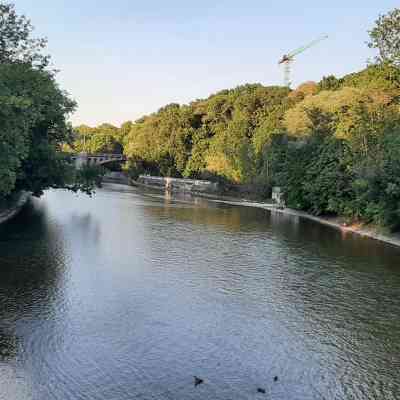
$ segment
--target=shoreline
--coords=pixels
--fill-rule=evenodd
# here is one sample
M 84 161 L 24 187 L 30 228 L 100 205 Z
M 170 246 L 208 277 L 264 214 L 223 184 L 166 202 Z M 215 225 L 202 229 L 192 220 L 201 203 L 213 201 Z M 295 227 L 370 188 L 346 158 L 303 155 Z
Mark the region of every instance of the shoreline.
M 2 224 L 8 221 L 14 217 L 20 212 L 22 208 L 26 203 L 30 195 L 28 192 L 22 192 L 19 197 L 15 204 L 11 206 L 0 211 L 0 224 Z
M 400 234 L 392 234 L 392 235 L 379 232 L 377 228 L 372 226 L 356 225 L 344 226 L 340 221 L 340 217 L 335 218 L 321 217 L 315 216 L 305 212 L 289 208 L 278 208 L 275 204 L 246 200 L 248 199 L 236 199 L 232 197 L 226 197 L 222 195 L 217 195 L 193 192 L 195 193 L 189 193 L 194 196 L 201 197 L 213 202 L 239 206 L 261 208 L 272 212 L 290 215 L 313 221 L 329 227 L 333 228 L 342 232 L 355 234 L 375 240 L 380 241 L 393 246 L 400 247 Z M 136 182 L 130 179 L 130 185 L 151 190 L 154 190 L 164 192 L 158 187 L 154 187 Z
M 361 225 L 361 226 L 354 225 L 346 226 L 339 222 L 337 218 L 317 217 L 302 211 L 289 208 L 279 208 L 273 204 L 241 200 L 237 201 L 223 198 L 223 196 L 219 199 L 201 195 L 199 196 L 207 198 L 211 201 L 226 204 L 249 207 L 260 208 L 268 210 L 272 213 L 279 213 L 298 217 L 316 222 L 329 227 L 333 228 L 342 232 L 355 234 L 395 246 L 400 247 L 400 234 L 394 234 L 392 235 L 381 233 L 375 228 Z

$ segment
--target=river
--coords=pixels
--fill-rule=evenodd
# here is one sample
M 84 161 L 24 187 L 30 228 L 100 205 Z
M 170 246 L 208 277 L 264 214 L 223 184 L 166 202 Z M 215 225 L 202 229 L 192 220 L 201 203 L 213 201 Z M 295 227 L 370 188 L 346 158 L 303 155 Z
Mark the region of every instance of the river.
M 50 191 L 40 200 L 32 200 L 16 218 L 0 227 L 0 400 L 76 399 L 105 400 L 145 399 L 163 400 L 196 399 L 273 399 L 277 400 L 338 399 L 400 399 L 400 249 L 293 217 L 258 209 L 213 203 L 203 199 L 174 199 L 142 193 L 137 189 L 116 185 L 107 185 L 91 198 L 62 191 Z M 194 376 L 202 378 L 204 383 L 194 387 Z

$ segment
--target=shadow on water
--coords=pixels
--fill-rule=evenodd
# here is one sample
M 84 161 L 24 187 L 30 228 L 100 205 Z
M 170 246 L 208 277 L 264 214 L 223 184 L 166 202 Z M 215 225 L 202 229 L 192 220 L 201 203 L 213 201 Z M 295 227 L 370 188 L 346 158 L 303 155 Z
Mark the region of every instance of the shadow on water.
M 18 338 L 15 334 L 9 333 L 0 329 L 0 362 L 9 362 L 15 359 L 17 355 L 18 351 L 19 344 L 18 342 Z
M 36 201 L 38 200 L 30 198 L 18 214 L 9 220 L 2 224 L 0 224 L 0 243 L 9 240 L 18 239 L 22 234 L 27 233 L 35 233 L 39 231 L 43 228 L 44 224 L 44 211 L 42 207 L 37 207 Z
M 54 226 L 50 227 L 46 219 L 46 209 L 38 204 L 35 200 L 31 200 L 15 218 L 0 227 L 0 355 L 5 354 L 9 357 L 17 358 L 23 344 L 18 336 L 23 333 L 25 328 L 32 329 L 31 321 L 35 319 L 41 320 L 54 312 L 54 304 L 60 291 L 63 271 L 62 262 L 64 258 L 63 249 L 63 240 L 61 232 Z
M 257 208 L 241 206 L 232 206 L 220 203 L 211 202 L 205 199 L 188 196 L 169 197 L 160 195 L 155 197 L 159 199 L 158 207 L 144 207 L 146 214 L 154 217 L 157 221 L 161 218 L 176 222 L 187 223 L 193 226 L 219 228 L 224 232 L 239 233 L 263 233 L 280 240 L 285 244 L 289 244 L 291 250 L 305 252 L 305 255 L 333 257 L 337 259 L 352 257 L 356 264 L 359 264 L 360 258 L 364 261 L 369 260 L 370 263 L 378 262 L 390 268 L 400 269 L 400 264 L 396 261 L 400 255 L 400 248 L 395 247 L 372 239 L 336 229 L 300 217 Z

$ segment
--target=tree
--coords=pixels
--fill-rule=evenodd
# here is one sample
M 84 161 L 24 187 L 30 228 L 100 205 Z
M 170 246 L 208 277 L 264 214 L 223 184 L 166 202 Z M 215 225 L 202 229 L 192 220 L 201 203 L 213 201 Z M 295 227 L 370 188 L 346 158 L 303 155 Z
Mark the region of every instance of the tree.
M 73 190 L 82 190 L 90 193 L 94 187 L 96 179 L 89 179 L 91 175 L 86 174 L 85 178 L 81 179 L 82 172 L 77 173 L 67 158 L 61 151 L 62 145 L 72 140 L 72 128 L 68 122 L 68 117 L 77 104 L 57 85 L 54 72 L 47 69 L 49 57 L 41 53 L 47 42 L 43 39 L 32 38 L 32 25 L 25 16 L 18 16 L 12 4 L 0 2 L 0 197 L 8 196 L 17 191 L 26 190 L 39 197 L 47 188 L 67 188 Z
M 94 154 L 97 153 L 105 153 L 122 154 L 123 150 L 122 138 L 121 136 L 120 129 L 108 123 L 104 123 L 96 127 L 90 127 L 86 125 L 80 125 L 74 129 L 74 139 L 70 146 L 70 150 L 76 152 L 86 152 Z
M 381 15 L 375 22 L 374 28 L 369 32 L 370 38 L 369 47 L 378 49 L 379 53 L 377 60 L 380 62 L 389 62 L 400 67 L 400 9 L 396 8 L 385 15 Z
M 310 118 L 309 110 L 318 109 L 322 112 L 332 117 L 332 122 L 335 126 L 334 133 L 336 137 L 346 139 L 350 138 L 355 133 L 360 133 L 361 127 L 366 127 L 363 124 L 365 113 L 372 115 L 377 112 L 390 105 L 393 99 L 389 92 L 381 90 L 363 89 L 352 87 L 343 87 L 342 89 L 333 91 L 322 91 L 316 95 L 307 97 L 286 112 L 285 119 L 285 125 L 289 134 L 295 137 L 305 137 L 311 135 L 315 128 L 313 122 Z
M 326 90 L 336 90 L 340 88 L 342 84 L 342 80 L 341 79 L 337 79 L 334 75 L 330 75 L 328 76 L 324 76 L 320 82 L 318 83 L 318 87 L 319 91 Z
M 400 69 L 394 65 L 389 63 L 381 63 L 379 64 L 373 64 L 361 71 L 349 74 L 339 80 L 339 87 L 353 87 L 361 89 L 370 89 L 384 91 L 393 96 L 391 97 L 398 97 L 400 93 Z
M 58 88 L 53 75 L 42 69 L 33 69 L 29 64 L 0 64 L 0 87 L 2 96 L 0 98 L 0 195 L 8 195 L 14 190 L 28 190 L 36 194 L 41 194 L 43 190 L 54 185 L 59 186 L 63 180 L 67 178 L 69 165 L 67 161 L 59 151 L 62 143 L 68 140 L 71 130 L 65 118 L 75 107 L 75 103 L 65 95 L 63 91 Z
M 43 38 L 32 38 L 33 27 L 30 21 L 24 15 L 20 16 L 16 13 L 14 5 L 10 3 L 0 2 L 0 63 L 25 63 L 42 68 L 48 66 L 50 57 L 41 53 L 47 44 L 47 40 Z
M 27 138 L 29 133 L 27 128 L 31 114 L 29 110 L 31 103 L 29 99 L 16 95 L 13 89 L 13 85 L 10 85 L 10 78 L 4 79 L 5 75 L 13 74 L 13 70 L 7 66 L 0 65 L 0 167 L 0 197 L 10 194 L 14 189 L 18 171 L 21 165 L 21 160 L 27 156 L 28 149 Z
M 288 96 L 296 101 L 299 101 L 310 95 L 315 95 L 318 91 L 318 84 L 312 81 L 307 81 L 309 82 L 305 82 L 300 85 L 294 90 Z

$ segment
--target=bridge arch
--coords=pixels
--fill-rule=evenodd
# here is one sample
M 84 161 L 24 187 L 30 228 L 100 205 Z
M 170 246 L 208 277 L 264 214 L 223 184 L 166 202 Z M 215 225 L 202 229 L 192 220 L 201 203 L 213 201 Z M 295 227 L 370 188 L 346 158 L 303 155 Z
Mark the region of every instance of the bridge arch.
M 126 162 L 127 159 L 125 155 L 121 154 L 95 154 L 81 153 L 71 157 L 72 161 L 74 162 L 76 167 L 79 168 L 84 165 L 104 165 L 111 162 Z

